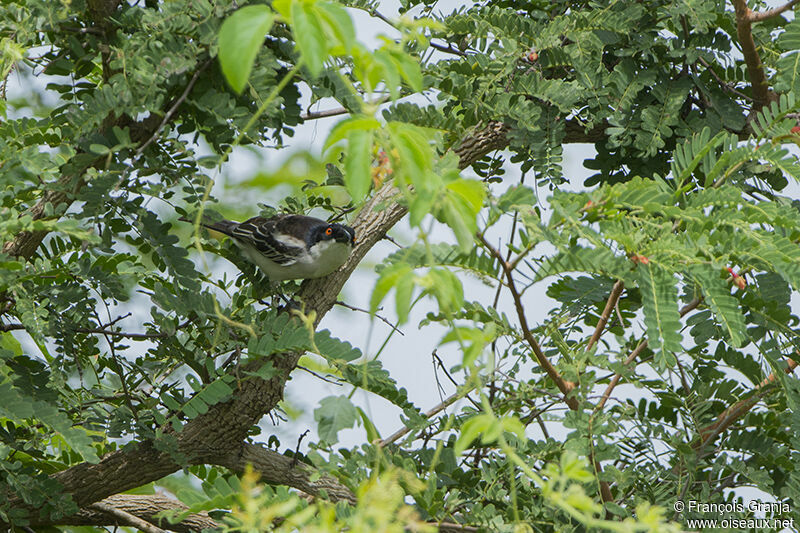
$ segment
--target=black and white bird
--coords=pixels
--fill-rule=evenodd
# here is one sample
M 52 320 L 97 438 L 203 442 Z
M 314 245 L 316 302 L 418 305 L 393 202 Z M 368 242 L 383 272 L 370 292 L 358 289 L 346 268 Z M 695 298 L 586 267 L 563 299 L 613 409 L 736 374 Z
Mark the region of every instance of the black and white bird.
M 344 264 L 352 251 L 355 243 L 355 233 L 352 227 L 337 223 L 329 223 L 323 220 L 308 216 L 292 214 L 282 214 L 266 218 L 257 216 L 240 223 L 227 220 L 216 222 L 203 222 L 202 226 L 229 236 L 249 260 L 256 264 L 267 276 L 273 282 L 295 279 L 306 279 L 323 277 L 335 271 Z

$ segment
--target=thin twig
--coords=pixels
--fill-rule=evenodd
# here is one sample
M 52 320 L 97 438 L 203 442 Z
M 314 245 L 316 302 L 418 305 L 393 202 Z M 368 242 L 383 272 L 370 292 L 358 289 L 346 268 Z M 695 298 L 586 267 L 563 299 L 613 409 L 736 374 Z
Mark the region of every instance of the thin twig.
M 120 317 L 109 323 L 105 328 L 77 328 L 73 331 L 81 333 L 109 335 L 134 339 L 148 339 L 165 338 L 174 335 L 174 332 L 170 333 L 166 332 L 152 333 L 137 333 L 117 331 L 105 329 L 110 325 L 120 320 L 125 317 Z M 176 331 L 185 327 L 192 323 L 192 319 L 190 319 L 177 326 Z
M 169 336 L 170 334 L 165 332 L 153 333 L 137 333 L 116 331 L 98 328 L 77 328 L 73 331 L 80 333 L 109 335 L 120 337 L 124 337 L 134 339 L 144 339 L 163 338 Z
M 788 10 L 795 6 L 800 0 L 792 0 L 789 2 L 776 8 L 760 12 L 750 12 L 748 18 L 749 22 L 760 22 L 777 16 Z
M 335 304 L 347 308 L 351 310 L 360 312 L 368 314 L 372 314 L 367 310 L 356 307 L 341 301 L 336 301 Z M 376 317 L 391 327 L 394 331 L 398 333 L 402 336 L 405 334 L 387 319 L 376 313 L 375 313 L 374 317 Z
M 474 388 L 474 386 L 469 386 L 468 388 L 462 391 L 458 391 L 425 413 L 425 418 L 431 418 L 460 399 L 467 396 Z M 382 448 L 389 444 L 393 443 L 407 434 L 412 430 L 406 426 L 397 431 L 388 438 L 380 440 L 377 445 Z
M 745 94 L 733 87 L 731 83 L 726 82 L 717 74 L 712 65 L 707 62 L 704 58 L 698 56 L 698 61 L 702 64 L 722 88 L 723 90 L 728 91 L 752 103 L 754 100 L 753 98 Z
M 5 332 L 15 330 L 24 330 L 25 326 L 22 324 L 11 323 L 13 324 L 0 324 L 0 331 Z
M 340 107 L 331 109 L 313 112 L 311 111 L 301 115 L 300 120 L 307 121 L 336 116 L 351 113 L 352 111 L 344 107 Z M 387 95 L 366 103 L 366 105 L 373 106 L 382 104 L 390 100 L 390 96 Z
M 296 368 L 305 371 L 314 376 L 328 383 L 334 384 L 335 385 L 340 386 L 343 384 L 340 382 L 344 380 L 337 378 L 336 380 L 328 378 L 317 373 L 313 371 L 308 368 L 301 365 L 297 365 Z
M 450 373 L 445 367 L 442 360 L 439 356 L 436 349 L 434 349 L 431 355 L 435 362 L 434 366 L 438 366 L 450 380 L 451 384 L 458 388 L 459 385 L 454 379 Z M 474 405 L 477 409 L 481 409 L 480 404 L 471 398 L 467 393 L 464 397 Z M 438 376 L 437 379 L 438 382 Z
M 598 341 L 602 334 L 611 314 L 616 306 L 619 299 L 624 289 L 624 283 L 619 279 L 614 285 L 606 303 L 605 307 L 599 320 L 595 330 L 590 340 L 585 349 L 588 353 Z
M 291 463 L 290 462 L 290 467 L 293 468 L 297 465 L 299 454 L 300 454 L 299 450 L 302 440 L 308 435 L 309 431 L 307 428 L 298 438 L 295 453 Z
M 489 243 L 482 234 L 478 234 L 477 238 L 484 246 L 498 261 L 504 272 L 509 290 L 513 298 L 523 336 L 531 348 L 539 363 L 548 375 L 555 383 L 564 396 L 564 400 L 571 410 L 579 410 L 579 401 L 569 393 L 575 388 L 574 383 L 566 381 L 542 352 L 541 348 L 529 329 L 523 305 L 513 277 L 513 272 L 510 268 L 510 264 L 502 256 L 500 252 Z
M 396 246 L 400 249 L 403 249 L 403 246 L 398 243 L 394 238 L 388 235 L 384 235 L 383 239 L 381 240 L 386 240 L 390 242 Z
M 449 44 L 446 46 L 430 41 L 429 46 L 437 50 L 448 53 L 456 55 L 463 57 L 466 57 L 468 54 L 458 49 L 454 48 Z
M 161 131 L 171 119 L 181 105 L 186 99 L 194 86 L 201 73 L 210 65 L 214 58 L 209 58 L 193 75 L 189 82 L 182 93 L 169 109 L 151 137 L 146 140 L 135 152 L 134 159 L 141 155 L 148 146 L 157 138 Z
M 614 389 L 618 384 L 621 378 L 621 372 L 617 372 L 613 377 L 603 394 L 600 400 L 594 410 L 595 413 L 601 411 L 604 407 Z M 626 367 L 634 361 L 648 345 L 648 341 L 644 338 L 625 360 L 622 367 Z M 703 301 L 699 298 L 695 298 L 680 310 L 679 315 L 681 318 L 697 307 Z
M 116 519 L 122 524 L 127 526 L 134 527 L 146 533 L 166 533 L 164 530 L 134 515 L 101 502 L 95 502 L 88 506 L 90 508 L 99 512 L 113 516 Z

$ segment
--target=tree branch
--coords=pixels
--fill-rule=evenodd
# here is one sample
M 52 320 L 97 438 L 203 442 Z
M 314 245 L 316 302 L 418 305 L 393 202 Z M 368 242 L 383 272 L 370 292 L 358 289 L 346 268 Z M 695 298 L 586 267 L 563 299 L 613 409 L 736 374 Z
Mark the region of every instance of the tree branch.
M 751 29 L 751 19 L 752 11 L 748 8 L 746 0 L 732 0 L 734 6 L 737 25 L 737 34 L 747 68 L 752 88 L 756 111 L 770 102 L 769 88 L 763 66 L 756 48 Z
M 728 408 L 720 414 L 715 422 L 700 430 L 700 440 L 692 446 L 699 451 L 737 420 L 749 412 L 752 408 L 767 392 L 767 387 L 776 381 L 777 375 L 773 372 L 753 389 L 752 394 L 748 397 L 740 400 Z M 792 359 L 787 357 L 787 367 L 783 370 L 787 374 L 791 374 L 799 364 Z
M 77 514 L 59 520 L 59 525 L 92 526 L 132 526 L 143 530 L 147 530 L 120 517 L 131 517 L 144 522 L 150 527 L 156 523 L 161 529 L 181 533 L 189 533 L 198 532 L 204 529 L 219 529 L 221 525 L 210 517 L 206 512 L 194 513 L 189 514 L 176 524 L 172 524 L 165 518 L 155 518 L 157 514 L 166 511 L 185 512 L 190 509 L 181 502 L 159 494 L 145 495 L 118 494 L 109 497 L 80 510 Z M 113 509 L 108 511 L 104 509 Z
M 601 336 L 610 316 L 615 308 L 620 297 L 624 289 L 624 283 L 619 279 L 614 285 L 608 299 L 605 307 L 599 320 L 595 330 L 590 340 L 585 349 L 586 352 L 590 351 L 592 347 L 596 344 Z
M 791 1 L 779 7 L 765 11 L 759 12 L 754 12 L 750 11 L 748 19 L 751 22 L 760 22 L 777 16 L 789 10 L 797 4 L 800 0 L 791 0 Z
M 121 525 L 134 527 L 146 533 L 166 533 L 161 528 L 157 527 L 142 519 L 132 514 L 102 502 L 97 502 L 90 505 L 90 509 L 95 510 L 110 515 Z
M 320 472 L 315 468 L 262 446 L 253 444 L 245 444 L 234 452 L 217 456 L 213 464 L 226 467 L 237 472 L 244 472 L 246 465 L 251 465 L 253 469 L 261 475 L 261 481 L 273 485 L 283 485 L 292 487 L 314 496 L 324 496 L 333 502 L 344 501 L 354 504 L 358 501 L 351 490 L 335 478 Z
M 460 399 L 464 398 L 468 394 L 474 389 L 474 387 L 470 387 L 462 391 L 458 391 L 425 413 L 424 417 L 429 419 L 445 409 Z M 409 426 L 405 426 L 384 440 L 380 440 L 377 444 L 381 448 L 393 443 L 410 432 Z
M 576 387 L 574 383 L 566 381 L 543 353 L 541 348 L 529 329 L 523 305 L 513 277 L 513 271 L 510 267 L 509 262 L 505 261 L 500 252 L 488 242 L 482 234 L 478 234 L 477 238 L 483 245 L 497 260 L 503 270 L 511 296 L 513 300 L 524 338 L 529 345 L 546 374 L 551 378 L 564 396 L 565 403 L 573 410 L 579 410 L 579 403 L 575 397 L 569 394 Z
M 596 413 L 602 410 L 610 397 L 614 389 L 618 384 L 622 376 L 621 372 L 617 372 L 613 377 L 595 408 L 594 411 Z M 648 341 L 644 338 L 625 360 L 622 365 L 626 367 L 636 360 L 641 353 L 648 345 Z M 679 315 L 681 318 L 699 306 L 702 300 L 699 298 L 695 298 L 680 310 Z

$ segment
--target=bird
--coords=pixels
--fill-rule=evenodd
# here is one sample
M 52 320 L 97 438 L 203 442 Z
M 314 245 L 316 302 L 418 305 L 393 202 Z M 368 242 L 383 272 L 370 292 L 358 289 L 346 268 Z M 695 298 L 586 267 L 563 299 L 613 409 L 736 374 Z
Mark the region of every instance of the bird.
M 295 214 L 279 214 L 269 217 L 255 216 L 243 222 L 225 220 L 214 222 L 200 222 L 204 227 L 229 236 L 246 257 L 263 271 L 271 282 L 277 282 L 296 279 L 311 279 L 327 276 L 342 266 L 347 260 L 355 245 L 355 229 L 343 224 L 331 223 L 314 217 Z

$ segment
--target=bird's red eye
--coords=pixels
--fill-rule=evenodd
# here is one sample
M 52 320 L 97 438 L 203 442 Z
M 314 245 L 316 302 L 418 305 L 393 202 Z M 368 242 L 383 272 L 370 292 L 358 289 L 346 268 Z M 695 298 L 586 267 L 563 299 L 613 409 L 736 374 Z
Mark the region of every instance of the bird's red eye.
M 330 227 L 326 229 L 325 234 L 328 236 L 332 235 L 332 230 Z

